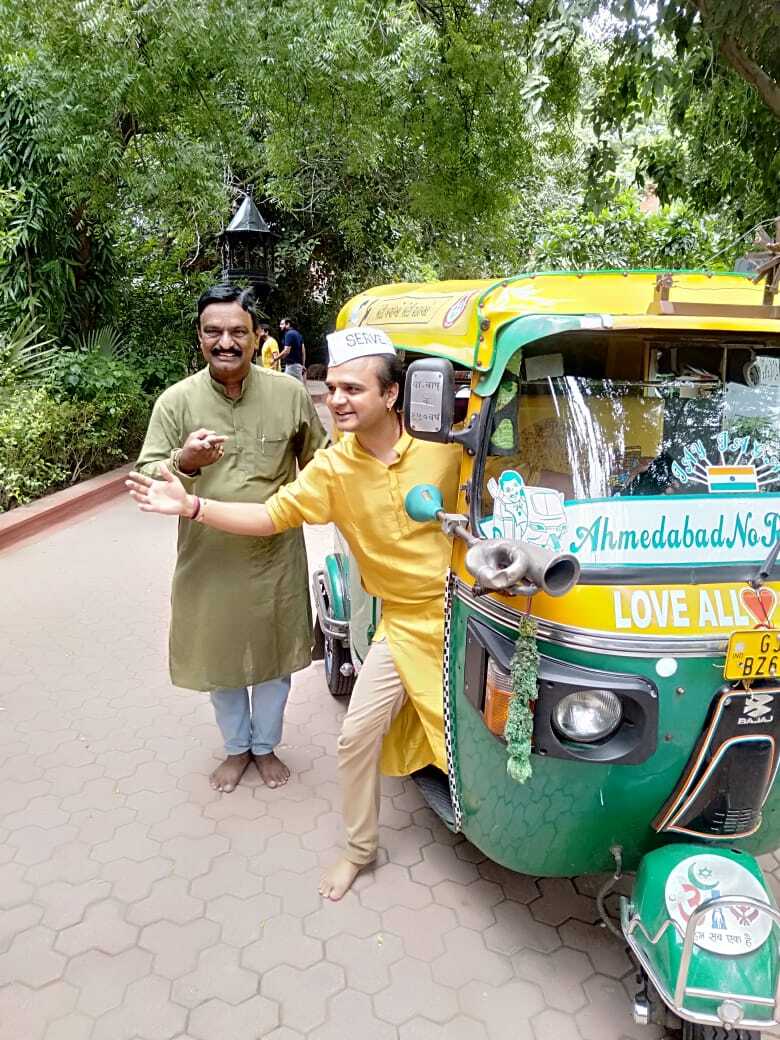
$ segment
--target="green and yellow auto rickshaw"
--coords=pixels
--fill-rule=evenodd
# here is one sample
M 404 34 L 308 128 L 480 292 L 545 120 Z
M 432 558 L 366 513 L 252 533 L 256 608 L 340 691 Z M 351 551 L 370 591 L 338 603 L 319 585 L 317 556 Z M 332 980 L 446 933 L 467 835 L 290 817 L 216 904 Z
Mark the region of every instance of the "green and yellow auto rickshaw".
M 342 308 L 338 327 L 366 324 L 384 328 L 407 361 L 405 424 L 414 436 L 463 445 L 459 515 L 444 515 L 435 487 L 416 488 L 406 505 L 415 520 L 440 519 L 454 538 L 447 597 L 444 702 L 449 777 L 427 770 L 418 782 L 439 814 L 490 858 L 516 871 L 545 877 L 636 870 L 632 895 L 622 899 L 620 928 L 641 973 L 634 1017 L 647 1022 L 664 1004 L 683 1021 L 683 1037 L 752 1036 L 778 1022 L 778 913 L 755 857 L 780 845 L 780 799 L 775 788 L 780 730 L 780 631 L 776 630 L 780 523 L 780 315 L 772 291 L 739 274 L 607 272 L 532 274 L 498 280 L 382 286 L 362 293 Z M 379 607 L 361 591 L 359 575 L 342 544 L 314 578 L 331 691 L 346 694 L 369 644 Z M 530 718 L 525 749 L 507 720 Z

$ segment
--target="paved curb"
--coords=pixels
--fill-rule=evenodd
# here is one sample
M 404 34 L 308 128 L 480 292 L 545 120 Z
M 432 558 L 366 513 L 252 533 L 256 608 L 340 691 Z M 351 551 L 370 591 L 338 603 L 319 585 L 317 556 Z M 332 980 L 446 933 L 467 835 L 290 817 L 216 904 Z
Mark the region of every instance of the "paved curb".
M 124 482 L 132 468 L 131 463 L 105 474 L 85 481 L 74 486 L 47 496 L 29 505 L 18 507 L 0 515 L 0 551 L 5 549 L 62 521 L 73 517 L 117 496 L 124 491 Z

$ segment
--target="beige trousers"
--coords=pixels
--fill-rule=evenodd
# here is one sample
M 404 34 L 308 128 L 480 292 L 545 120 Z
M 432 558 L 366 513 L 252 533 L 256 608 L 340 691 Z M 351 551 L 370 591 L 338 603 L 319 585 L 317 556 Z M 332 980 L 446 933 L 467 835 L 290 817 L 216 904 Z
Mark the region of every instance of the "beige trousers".
M 378 822 L 381 790 L 379 766 L 382 741 L 404 702 L 406 695 L 386 641 L 382 640 L 372 643 L 355 684 L 338 743 L 338 763 L 343 792 L 346 841 L 345 858 L 362 867 L 375 859 L 378 846 Z

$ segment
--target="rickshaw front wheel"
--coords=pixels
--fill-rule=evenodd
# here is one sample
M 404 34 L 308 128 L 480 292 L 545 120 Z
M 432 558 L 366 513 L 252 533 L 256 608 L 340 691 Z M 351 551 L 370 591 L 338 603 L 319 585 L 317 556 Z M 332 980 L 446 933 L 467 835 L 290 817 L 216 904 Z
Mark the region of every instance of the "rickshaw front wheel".
M 688 1021 L 683 1021 L 682 1040 L 760 1040 L 760 1033 L 752 1030 L 736 1029 L 728 1031 L 720 1027 L 692 1023 Z
M 326 682 L 332 695 L 339 698 L 347 696 L 351 693 L 355 679 L 350 652 L 339 640 L 326 633 L 324 637 L 324 661 Z M 350 667 L 346 675 L 342 670 L 343 666 Z

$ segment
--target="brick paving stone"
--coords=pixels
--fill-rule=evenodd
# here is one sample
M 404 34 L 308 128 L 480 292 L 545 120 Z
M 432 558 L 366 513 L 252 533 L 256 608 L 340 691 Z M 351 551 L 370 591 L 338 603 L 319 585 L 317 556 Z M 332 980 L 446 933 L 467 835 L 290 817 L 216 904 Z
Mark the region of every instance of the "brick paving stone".
M 484 931 L 485 944 L 490 949 L 504 954 L 511 955 L 525 948 L 535 949 L 543 953 L 550 953 L 560 945 L 560 939 L 555 929 L 534 920 L 526 906 L 510 901 L 504 901 L 493 908 L 497 923 Z
M 77 834 L 77 829 L 69 824 L 48 829 L 37 827 L 25 827 L 12 832 L 8 839 L 8 844 L 17 849 L 15 862 L 29 866 L 48 861 L 56 849 L 72 840 Z
M 122 1005 L 106 1013 L 96 1021 L 91 1040 L 171 1040 L 184 1031 L 187 1014 L 186 1009 L 170 1002 L 170 981 L 149 975 L 130 984 L 127 989 Z
M 163 844 L 160 851 L 162 856 L 172 859 L 174 863 L 174 871 L 176 875 L 193 879 L 208 872 L 214 858 L 230 850 L 230 844 L 224 836 L 213 834 L 205 837 L 193 838 L 179 836 L 169 840 Z
M 80 1011 L 95 1018 L 121 1004 L 127 987 L 135 980 L 145 977 L 149 972 L 152 961 L 151 954 L 135 947 L 118 954 L 109 955 L 97 950 L 91 950 L 72 958 L 67 965 L 64 978 L 80 991 L 77 1006 Z
M 440 882 L 433 887 L 433 893 L 436 903 L 452 908 L 457 916 L 458 923 L 466 927 L 479 930 L 485 929 L 495 923 L 495 917 L 492 908 L 504 898 L 500 886 L 480 879 L 469 884 L 464 885 L 448 880 Z
M 380 828 L 380 847 L 386 851 L 389 862 L 408 867 L 422 862 L 424 846 L 431 843 L 433 839 L 430 830 L 411 825 L 397 830 Z
M 92 856 L 98 863 L 105 863 L 124 858 L 139 862 L 160 854 L 160 843 L 149 838 L 148 833 L 148 825 L 140 822 L 132 822 L 119 828 L 111 840 L 96 846 L 92 851 Z
M 396 1040 L 397 1034 L 395 1027 L 376 1018 L 373 1011 L 370 1000 L 365 994 L 345 989 L 332 998 L 329 1004 L 327 1022 L 312 1031 L 308 1035 L 309 1040 Z
M 285 965 L 281 965 L 264 974 L 261 980 L 261 995 L 279 1003 L 281 1023 L 306 1033 L 326 1020 L 328 999 L 344 988 L 344 971 L 338 966 L 322 961 L 308 968 L 300 969 Z
M 434 961 L 431 966 L 434 979 L 439 982 L 457 988 L 476 978 L 497 986 L 513 977 L 513 972 L 510 962 L 502 955 L 488 950 L 485 946 L 482 933 L 459 926 L 444 936 L 445 953 Z
M 240 1004 L 257 993 L 258 981 L 256 974 L 241 967 L 239 963 L 239 950 L 223 944 L 207 948 L 201 953 L 197 967 L 194 971 L 177 979 L 172 985 L 171 1000 L 191 1009 L 211 999 L 217 999 L 232 1005 Z
M 189 1031 L 194 1040 L 215 1040 L 219 1038 L 242 1040 L 264 1040 L 277 1025 L 279 1012 L 277 1005 L 261 996 L 256 995 L 235 1006 L 218 999 L 213 999 L 190 1012 Z
M 168 979 L 174 979 L 195 969 L 200 951 L 214 944 L 217 940 L 219 933 L 219 925 L 214 922 L 201 919 L 180 925 L 167 921 L 159 921 L 143 929 L 139 939 L 139 946 L 155 954 L 154 971 Z
M 549 954 L 542 954 L 532 950 L 524 950 L 512 957 L 512 965 L 517 977 L 536 984 L 541 988 L 546 1002 L 551 1008 L 570 1013 L 578 1011 L 588 1002 L 582 985 L 593 973 L 593 966 L 587 957 L 582 953 L 564 946 Z
M 589 925 L 577 920 L 570 920 L 560 927 L 559 934 L 564 944 L 587 954 L 597 972 L 619 979 L 623 977 L 632 966 L 623 943 L 609 932 L 605 927 L 598 925 Z
M 404 953 L 403 945 L 398 937 L 385 933 L 362 939 L 346 934 L 337 935 L 325 944 L 325 955 L 328 962 L 341 966 L 344 970 L 347 986 L 362 993 L 373 994 L 390 985 L 389 966 L 403 957 Z
M 253 788 L 243 781 L 234 791 L 227 794 L 220 794 L 215 792 L 214 800 L 203 808 L 203 816 L 216 821 L 224 819 L 241 819 L 249 821 L 254 820 L 265 814 L 266 805 L 253 797 Z M 185 798 L 184 792 L 179 792 Z
M 131 823 L 135 818 L 135 813 L 131 808 L 118 806 L 110 810 L 81 810 L 72 814 L 70 822 L 77 830 L 76 836 L 77 840 L 87 845 L 91 845 L 106 842 L 112 838 L 120 826 Z
M 89 1040 L 94 1026 L 94 1019 L 80 1014 L 71 1014 L 51 1023 L 44 1034 L 44 1040 Z
M 302 836 L 301 841 L 303 848 L 314 852 L 326 850 L 339 845 L 343 842 L 344 832 L 342 815 L 340 811 L 331 811 L 320 816 L 317 821 L 316 827 Z
M 459 1015 L 444 1025 L 440 1025 L 422 1017 L 418 1017 L 400 1027 L 399 1034 L 400 1040 L 490 1040 L 483 1024 L 471 1019 Z
M 539 897 L 540 893 L 537 880 L 530 876 L 517 873 L 487 859 L 477 865 L 480 876 L 501 886 L 507 899 L 524 904 L 528 904 Z
M 347 933 L 359 938 L 376 935 L 382 928 L 382 919 L 378 913 L 361 905 L 354 892 L 350 892 L 341 901 L 322 900 L 320 908 L 305 917 L 303 924 L 305 932 L 315 938 L 326 940 L 341 933 Z
M 108 811 L 125 804 L 125 798 L 119 790 L 115 780 L 103 776 L 92 780 L 87 781 L 78 792 L 66 796 L 62 802 L 63 808 L 70 813 L 82 811 Z
M 414 909 L 418 909 L 429 904 L 432 899 L 429 886 L 412 881 L 406 868 L 393 864 L 388 864 L 375 871 L 372 881 L 360 892 L 360 898 L 363 905 L 376 910 L 382 911 L 399 904 Z
M 323 958 L 323 944 L 318 940 L 304 935 L 301 918 L 289 915 L 281 915 L 270 919 L 265 923 L 260 939 L 254 943 L 244 948 L 241 954 L 241 963 L 248 968 L 262 975 L 276 967 L 285 964 L 303 969 L 313 965 Z
M 270 838 L 282 830 L 282 821 L 276 817 L 264 813 L 248 825 L 246 820 L 235 818 L 222 819 L 216 823 L 216 833 L 228 841 L 230 850 L 245 856 L 249 858 L 261 854 L 265 849 Z
M 9 909 L 27 903 L 34 891 L 33 886 L 24 881 L 25 869 L 24 864 L 10 863 L 0 867 L 0 909 Z
M 454 833 L 446 826 L 434 811 L 426 805 L 412 813 L 413 823 L 418 826 L 431 829 L 434 840 L 441 845 L 454 846 L 463 841 L 462 836 Z
M 43 1040 L 49 1025 L 72 1011 L 78 994 L 73 987 L 63 982 L 57 982 L 42 989 L 35 990 L 18 983 L 11 984 L 0 989 L 0 1040 Z
M 542 878 L 537 881 L 542 895 L 528 906 L 535 920 L 554 926 L 561 925 L 571 917 L 589 923 L 594 923 L 599 919 L 594 901 L 578 893 L 570 879 L 564 878 Z
M 307 792 L 308 796 L 302 801 L 291 804 L 283 804 L 278 801 L 268 803 L 268 813 L 271 818 L 278 819 L 282 825 L 282 829 L 288 833 L 299 835 L 306 834 L 316 827 L 317 818 L 332 811 L 330 803 Z
M 534 1040 L 530 1019 L 544 1009 L 544 999 L 538 987 L 524 981 L 516 980 L 496 988 L 474 980 L 459 991 L 460 1008 L 469 1016 L 482 1022 L 486 1027 L 490 1040 Z
M 574 1018 L 558 1010 L 548 1008 L 533 1018 L 531 1022 L 535 1040 L 582 1040 Z
M 261 893 L 254 896 L 238 898 L 230 895 L 220 896 L 208 902 L 205 912 L 207 918 L 220 923 L 222 941 L 231 946 L 242 947 L 254 942 L 261 937 L 265 923 L 280 912 L 282 902 L 279 898 L 266 893 Z
M 44 770 L 43 778 L 57 791 L 58 798 L 62 800 L 65 796 L 81 792 L 88 781 L 100 778 L 104 771 L 102 766 L 98 764 L 89 764 L 75 767 L 58 764 Z
M 304 874 L 297 874 L 287 870 L 280 870 L 266 878 L 265 887 L 266 891 L 281 898 L 283 912 L 287 914 L 293 914 L 301 917 L 313 912 L 321 906 L 322 898 L 317 890 L 321 871 L 318 869 Z
M 244 856 L 229 852 L 216 857 L 212 862 L 210 871 L 190 882 L 190 890 L 193 896 L 206 900 L 224 895 L 231 895 L 241 898 L 248 898 L 258 894 L 263 890 L 264 884 L 263 878 L 250 871 L 248 859 Z
M 390 966 L 391 985 L 374 996 L 374 1009 L 380 1018 L 392 1024 L 398 1025 L 416 1016 L 426 1017 L 437 1022 L 447 1022 L 458 1013 L 457 993 L 449 987 L 438 983 L 432 978 L 430 966 L 420 961 L 405 959 Z
M 430 905 L 420 910 L 413 910 L 404 906 L 393 906 L 383 912 L 382 923 L 385 930 L 401 937 L 407 955 L 429 962 L 433 960 L 444 952 L 443 936 L 458 925 L 454 912 L 445 906 Z
M 445 846 L 435 842 L 428 845 L 422 849 L 423 862 L 410 868 L 410 874 L 413 880 L 428 885 L 434 885 L 443 880 L 448 880 L 465 885 L 477 880 L 479 875 L 475 866 L 457 857 L 452 846 Z
M 664 1032 L 660 1027 L 636 1025 L 633 1021 L 630 1003 L 626 998 L 626 993 L 620 982 L 602 975 L 593 975 L 584 985 L 589 1004 L 575 1015 L 579 1031 L 584 1040 L 655 1040 L 660 1040 Z
M 413 826 L 411 813 L 401 810 L 395 806 L 392 799 L 387 796 L 382 796 L 380 806 L 380 821 L 381 827 L 394 830 L 399 830 Z
M 37 797 L 46 794 L 50 789 L 50 783 L 42 780 L 32 781 L 26 781 L 12 779 L 3 781 L 2 803 L 0 802 L 3 818 L 8 814 L 23 810 L 27 805 Z
M 262 1040 L 305 1040 L 304 1034 L 285 1026 L 280 1026 L 265 1036 Z M 362 1040 L 368 1040 L 365 1036 Z
M 12 909 L 0 912 L 0 954 L 7 950 L 15 936 L 30 929 L 41 921 L 44 911 L 42 907 L 28 903 L 24 903 Z
M 263 852 L 247 861 L 251 872 L 262 877 L 272 875 L 281 870 L 290 870 L 296 873 L 303 874 L 315 869 L 317 865 L 317 857 L 313 852 L 303 848 L 300 839 L 294 835 L 283 833 L 279 833 L 268 839 Z
M 13 982 L 18 982 L 35 989 L 45 986 L 61 977 L 65 968 L 66 958 L 51 948 L 57 933 L 40 925 L 36 925 L 14 937 L 5 953 L 0 956 L 0 986 Z
M 21 811 L 9 814 L 4 819 L 4 825 L 9 828 L 36 827 L 46 829 L 57 827 L 68 822 L 70 814 L 62 809 L 60 796 L 52 794 L 46 794 L 32 799 Z
M 162 920 L 167 920 L 175 923 L 182 924 L 202 916 L 204 908 L 203 901 L 194 897 L 189 893 L 187 879 L 175 877 L 166 877 L 153 883 L 150 894 L 145 898 L 132 904 L 127 911 L 127 919 L 130 923 L 143 926 Z
M 154 857 L 137 864 L 125 859 L 113 861 L 104 865 L 100 873 L 102 878 L 112 884 L 112 893 L 115 898 L 130 903 L 140 901 L 149 895 L 155 882 L 170 875 L 174 867 L 173 861 L 159 857 Z
M 50 882 L 63 881 L 72 884 L 77 884 L 93 879 L 99 872 L 100 864 L 91 858 L 91 848 L 75 841 L 57 847 L 50 859 L 29 868 L 26 873 L 26 880 L 35 885 L 44 885 Z M 0 906 L 5 892 L 5 887 L 2 881 L 2 870 L 0 870 Z
M 81 922 L 59 932 L 55 945 L 56 949 L 70 957 L 90 949 L 98 949 L 109 954 L 118 953 L 135 945 L 140 930 L 123 919 L 124 907 L 116 901 L 112 899 L 102 901 L 87 908 Z
M 192 838 L 203 837 L 214 833 L 216 826 L 215 821 L 204 816 L 201 807 L 189 804 L 181 804 L 172 809 L 166 818 L 150 827 L 149 834 L 151 838 L 163 841 L 180 835 Z
M 102 901 L 110 895 L 111 887 L 108 882 L 95 879 L 74 886 L 65 882 L 55 882 L 39 887 L 35 895 L 36 903 L 44 909 L 43 924 L 57 931 L 67 928 L 80 922 L 88 906 L 94 903 Z

